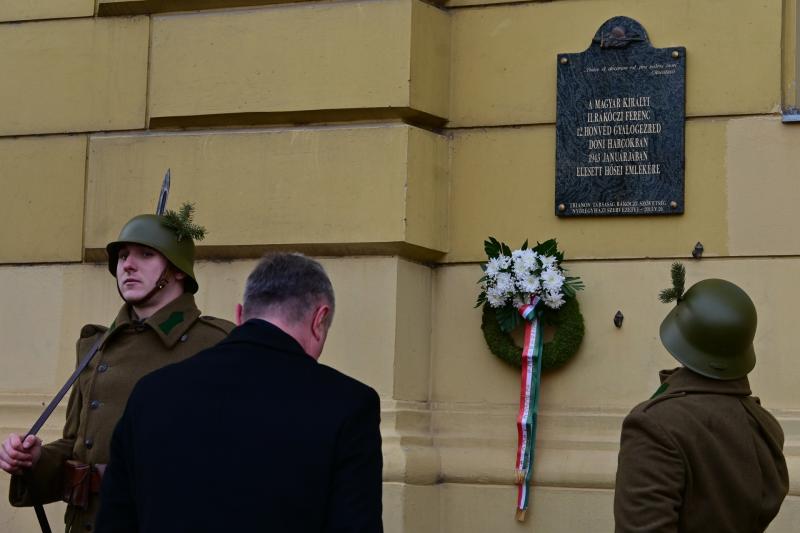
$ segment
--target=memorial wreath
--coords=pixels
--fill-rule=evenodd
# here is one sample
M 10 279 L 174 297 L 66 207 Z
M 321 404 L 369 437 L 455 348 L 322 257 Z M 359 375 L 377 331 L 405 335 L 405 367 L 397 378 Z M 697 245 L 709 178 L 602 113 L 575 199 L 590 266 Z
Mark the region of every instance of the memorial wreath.
M 481 288 L 475 307 L 483 306 L 482 327 L 485 340 L 493 354 L 522 370 L 519 414 L 517 418 L 518 434 L 518 448 L 516 458 L 516 481 L 519 486 L 517 505 L 517 519 L 523 521 L 528 505 L 530 480 L 532 476 L 540 378 L 542 370 L 560 367 L 577 352 L 584 334 L 584 324 L 575 293 L 585 287 L 579 277 L 567 276 L 561 264 L 565 256 L 558 248 L 556 239 L 551 239 L 529 248 L 527 239 L 520 249 L 515 250 L 491 236 L 483 244 L 489 261 L 482 265 L 483 275 L 478 282 Z M 524 323 L 525 329 L 523 347 L 516 346 L 510 332 Z M 542 324 L 556 327 L 553 340 L 543 343 Z

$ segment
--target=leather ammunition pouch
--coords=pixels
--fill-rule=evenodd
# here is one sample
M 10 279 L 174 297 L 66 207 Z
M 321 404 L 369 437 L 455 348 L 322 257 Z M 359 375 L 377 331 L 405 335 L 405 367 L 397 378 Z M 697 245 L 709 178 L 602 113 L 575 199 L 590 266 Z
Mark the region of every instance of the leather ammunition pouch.
M 64 466 L 64 479 L 62 500 L 72 506 L 84 509 L 88 508 L 91 495 L 99 493 L 106 464 L 97 464 L 93 465 L 79 462 L 74 460 L 67 460 Z

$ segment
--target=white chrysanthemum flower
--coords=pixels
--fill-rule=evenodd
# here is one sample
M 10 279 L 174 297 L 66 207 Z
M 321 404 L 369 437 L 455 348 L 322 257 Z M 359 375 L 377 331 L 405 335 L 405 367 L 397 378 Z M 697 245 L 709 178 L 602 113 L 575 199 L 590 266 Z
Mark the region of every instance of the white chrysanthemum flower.
M 500 293 L 510 296 L 514 291 L 514 283 L 513 279 L 511 275 L 507 273 L 501 272 L 496 276 L 495 281 L 495 289 Z
M 559 291 L 547 291 L 544 295 L 544 303 L 549 307 L 553 309 L 557 309 L 561 307 L 565 302 L 564 295 Z
M 491 278 L 495 277 L 502 271 L 507 268 L 510 264 L 510 259 L 506 256 L 502 256 L 502 255 L 494 258 L 490 258 L 486 265 L 485 274 Z
M 512 270 L 515 277 L 519 279 L 525 277 L 529 272 L 521 257 L 518 257 L 513 260 Z
M 563 285 L 564 281 L 563 275 L 555 268 L 549 268 L 542 271 L 541 278 L 542 286 L 548 291 L 559 291 Z
M 523 292 L 529 294 L 533 294 L 539 291 L 541 287 L 541 285 L 539 277 L 533 274 L 529 274 L 529 275 L 517 281 L 517 285 L 518 289 Z
M 490 278 L 494 278 L 498 274 L 500 270 L 499 266 L 495 258 L 491 258 L 486 264 L 484 272 L 486 276 Z
M 515 250 L 513 254 L 516 254 L 513 259 L 513 270 L 516 276 L 521 279 L 529 274 L 538 268 L 537 260 L 537 255 L 533 250 L 527 249 L 525 250 Z
M 528 270 L 532 271 L 538 268 L 537 260 L 539 257 L 535 251 L 528 249 L 523 252 L 522 256 L 522 260 L 524 264 Z
M 553 267 L 557 263 L 557 259 L 555 256 L 539 255 L 539 261 L 544 269 L 548 269 Z
M 486 292 L 487 296 L 487 300 L 490 306 L 494 308 L 498 308 L 504 306 L 506 300 L 505 293 L 497 289 L 497 287 L 490 287 Z

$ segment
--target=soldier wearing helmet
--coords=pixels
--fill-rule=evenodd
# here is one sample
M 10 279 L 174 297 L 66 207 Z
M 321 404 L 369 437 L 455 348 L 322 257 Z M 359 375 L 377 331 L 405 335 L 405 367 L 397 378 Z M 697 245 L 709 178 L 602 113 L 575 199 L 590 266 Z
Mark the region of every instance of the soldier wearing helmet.
M 76 347 L 79 361 L 100 338 L 102 343 L 98 351 L 72 388 L 62 438 L 43 446 L 38 437 L 30 436 L 23 442 L 13 433 L 0 445 L 0 467 L 13 475 L 8 496 L 13 506 L 24 506 L 61 500 L 67 501 L 66 531 L 92 531 L 99 506 L 98 494 L 103 471 L 108 460 L 111 434 L 123 411 L 132 388 L 141 377 L 163 366 L 183 360 L 225 338 L 234 325 L 227 321 L 201 315 L 193 300 L 198 287 L 194 271 L 194 240 L 203 237 L 204 229 L 191 223 L 193 207 L 186 203 L 178 213 L 170 211 L 163 215 L 142 215 L 135 217 L 124 226 L 117 240 L 107 245 L 108 269 L 115 278 L 118 291 L 124 302 L 117 316 L 108 326 L 88 325 L 83 327 Z
M 752 396 L 747 375 L 755 366 L 754 339 L 757 321 L 756 309 L 748 295 L 737 285 L 721 279 L 708 279 L 698 282 L 683 294 L 684 267 L 677 263 L 673 267 L 673 288 L 662 292 L 662 301 L 677 300 L 677 304 L 661 323 L 660 336 L 663 346 L 684 366 L 661 373 L 662 384 L 651 399 L 636 406 L 623 422 L 615 492 L 614 513 L 617 532 L 704 532 L 752 533 L 763 531 L 777 514 L 788 489 L 788 472 L 783 453 L 784 436 L 778 421 L 760 405 L 759 399 Z

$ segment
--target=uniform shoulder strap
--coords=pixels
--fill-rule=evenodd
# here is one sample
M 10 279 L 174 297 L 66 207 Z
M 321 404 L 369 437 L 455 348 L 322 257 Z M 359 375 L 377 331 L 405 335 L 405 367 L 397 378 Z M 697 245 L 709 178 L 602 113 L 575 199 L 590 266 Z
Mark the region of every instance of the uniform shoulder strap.
M 199 318 L 199 321 L 206 325 L 207 325 L 219 330 L 227 336 L 236 326 L 235 324 L 227 320 L 218 318 L 208 315 L 204 315 Z

